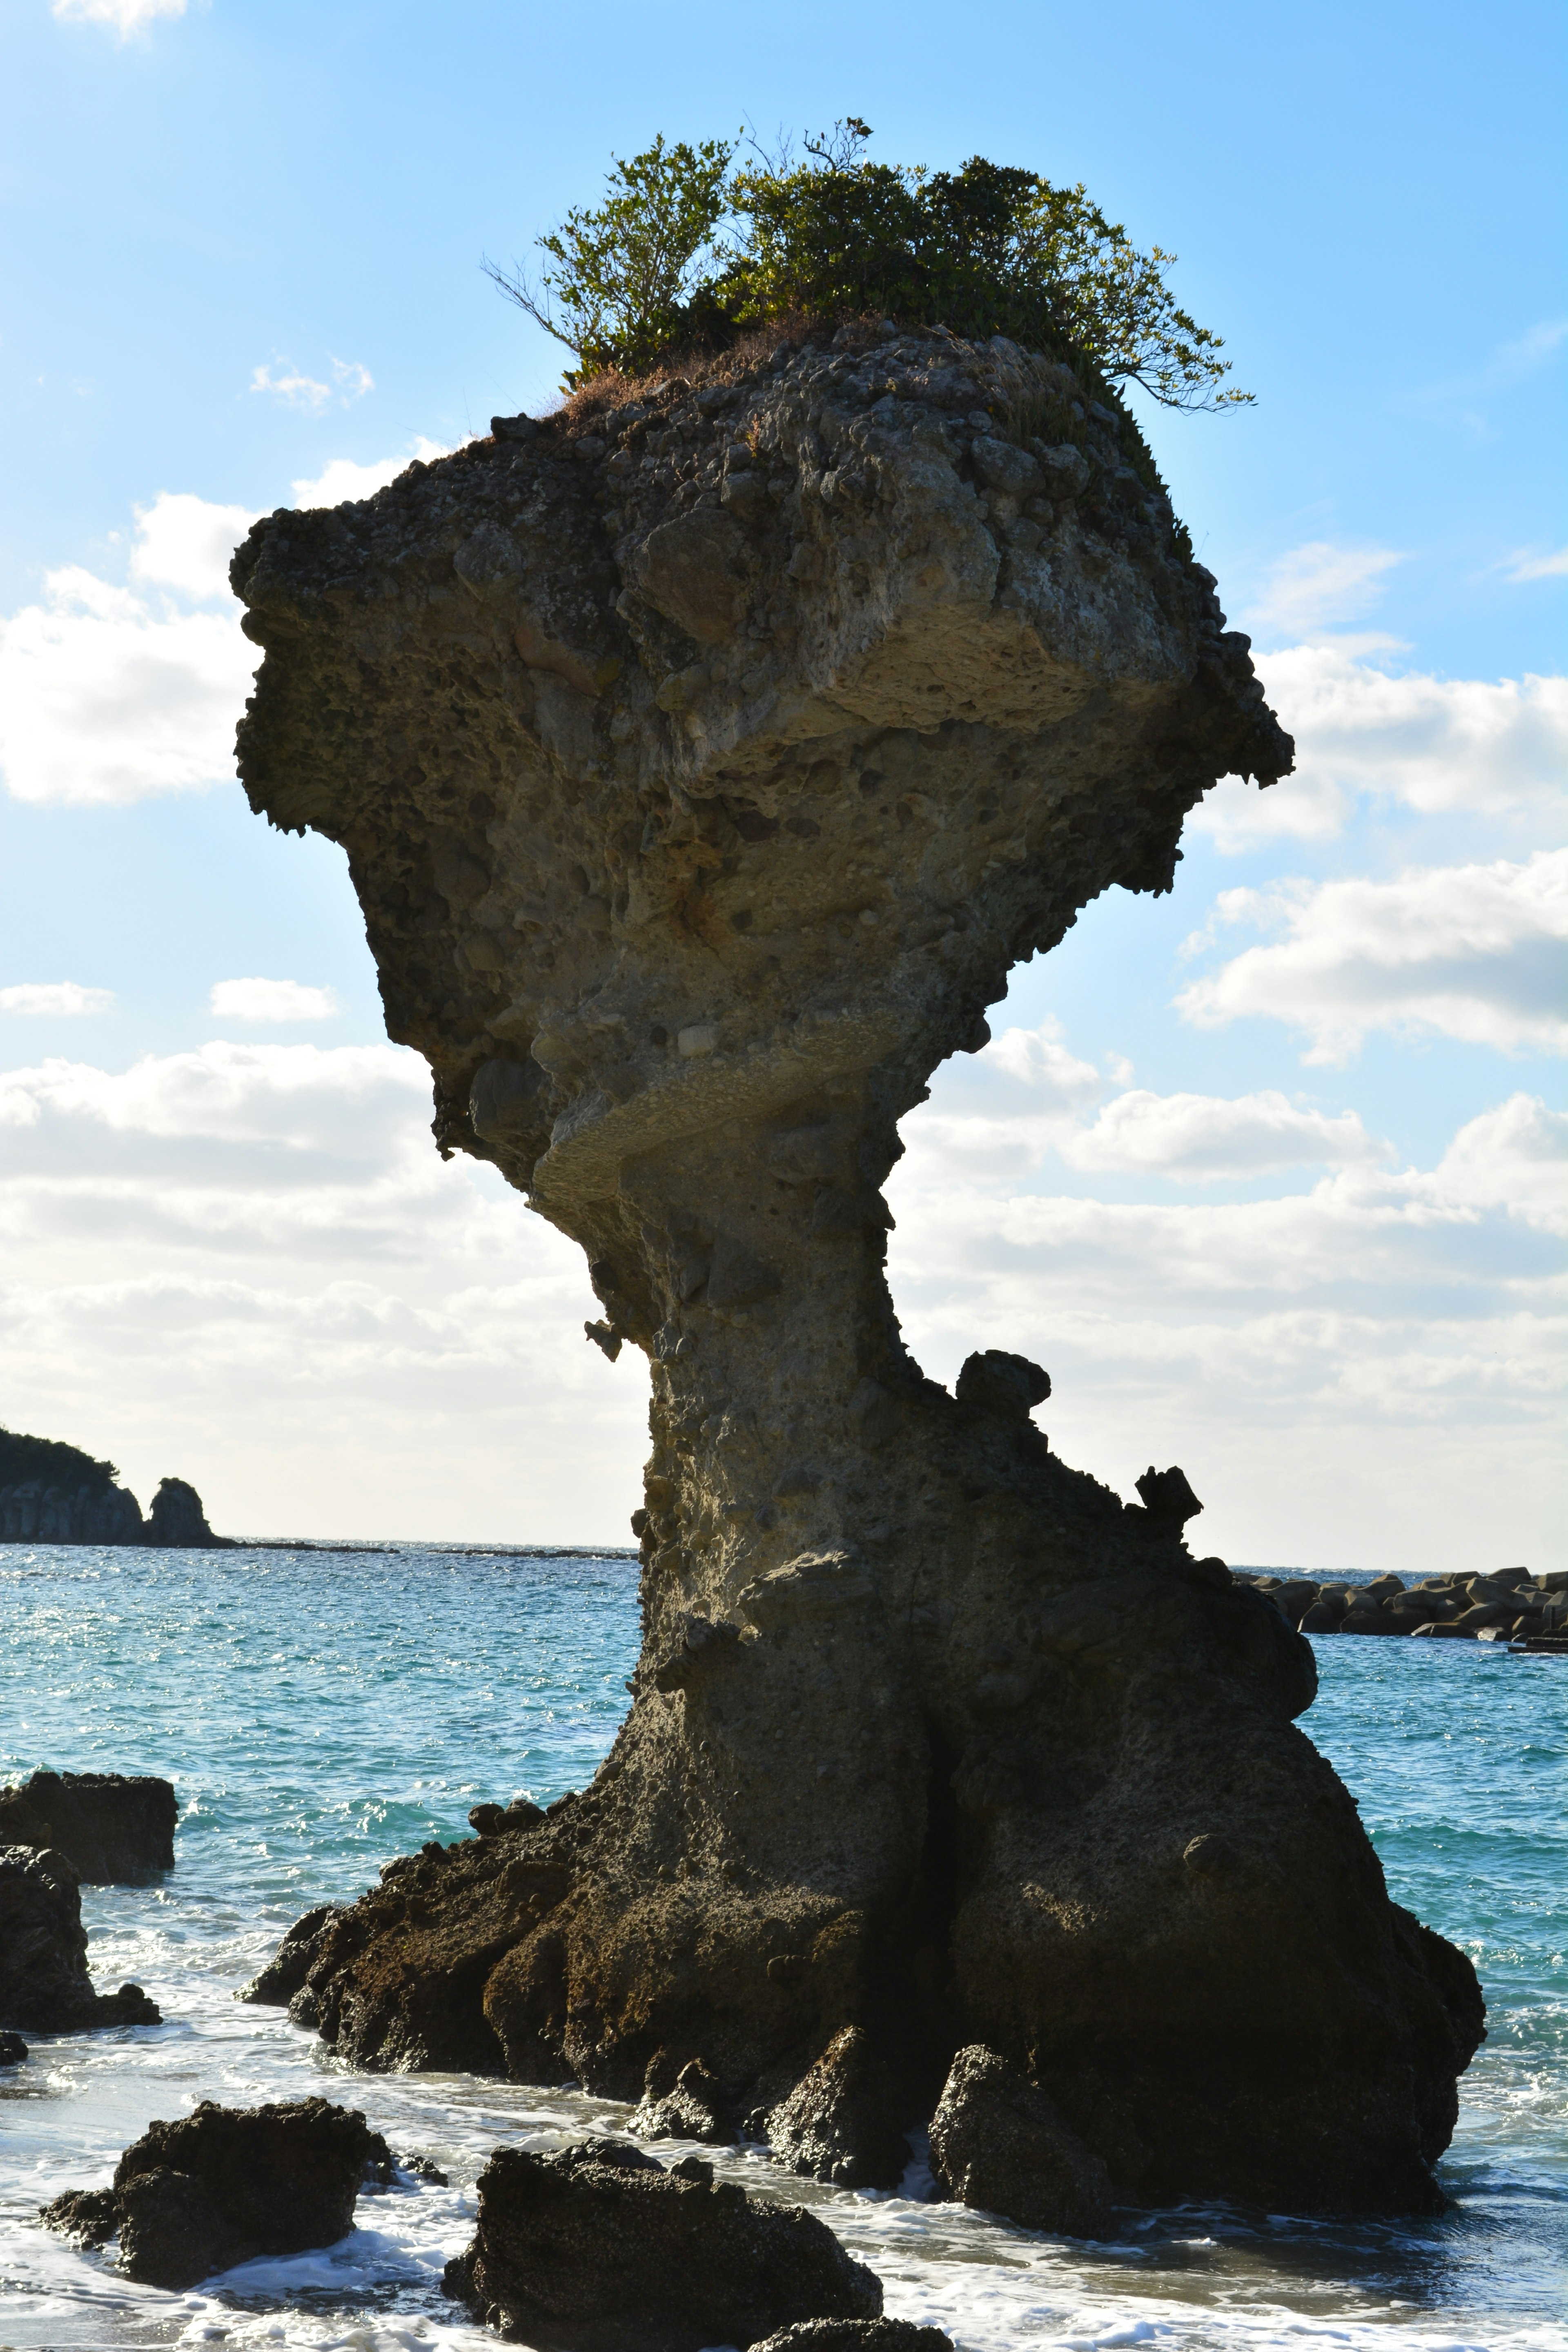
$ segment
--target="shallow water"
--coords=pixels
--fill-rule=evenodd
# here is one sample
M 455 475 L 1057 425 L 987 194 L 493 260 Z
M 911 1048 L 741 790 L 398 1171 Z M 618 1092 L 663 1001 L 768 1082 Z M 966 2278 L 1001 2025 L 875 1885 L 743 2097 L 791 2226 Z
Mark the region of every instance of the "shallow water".
M 156 1771 L 174 1780 L 182 1807 L 175 1870 L 161 1887 L 83 1890 L 96 1976 L 142 1981 L 165 2011 L 160 2028 L 37 2040 L 28 2063 L 0 2077 L 0 2348 L 219 2344 L 381 2352 L 495 2345 L 440 2296 L 440 2268 L 471 2234 L 474 2179 L 491 2146 L 623 2125 L 626 2110 L 584 2097 L 456 2076 L 352 2076 L 282 2014 L 231 1999 L 302 1909 L 358 1894 L 392 1854 L 464 1834 L 470 1804 L 526 1791 L 542 1802 L 586 1780 L 624 1711 L 637 1643 L 634 1561 L 619 1557 L 390 1547 L 193 1553 L 0 1548 L 0 1780 L 39 1767 Z M 751 2186 L 812 2203 L 884 2280 L 889 2314 L 941 2323 L 965 2352 L 1147 2344 L 1169 2352 L 1568 2351 L 1568 1660 L 1512 1658 L 1488 1645 L 1336 1639 L 1317 1643 L 1323 1692 L 1304 1724 L 1355 1792 L 1396 1896 L 1472 1954 L 1490 2002 L 1490 2037 L 1465 2081 L 1459 2133 L 1441 2169 L 1454 2210 L 1423 2223 L 1331 2225 L 1207 2208 L 1128 2217 L 1121 2242 L 1090 2247 L 1034 2235 L 921 2200 L 918 2152 L 900 2196 L 847 2195 L 777 2173 L 754 2152 L 719 2159 Z M 430 2155 L 452 2182 L 361 2199 L 360 2229 L 325 2253 L 246 2266 L 187 2297 L 138 2288 L 36 2227 L 37 2206 L 66 2186 L 97 2186 L 152 2116 L 175 2116 L 206 2095 L 235 2104 L 317 2091 L 360 2105 L 396 2150 Z

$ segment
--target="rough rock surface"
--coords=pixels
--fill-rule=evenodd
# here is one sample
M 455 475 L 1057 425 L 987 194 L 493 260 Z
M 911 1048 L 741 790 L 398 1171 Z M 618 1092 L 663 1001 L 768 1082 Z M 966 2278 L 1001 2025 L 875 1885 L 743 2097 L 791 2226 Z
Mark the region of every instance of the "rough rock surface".
M 718 2343 L 745 2347 L 792 2322 L 813 2318 L 870 2319 L 881 2312 L 881 2286 L 873 2273 L 849 2257 L 825 2224 L 804 2210 L 752 2199 L 735 2183 L 714 2181 L 710 2166 L 692 2157 L 668 2169 L 628 2144 L 599 2139 L 547 2157 L 512 2147 L 496 2149 L 479 2178 L 476 2234 L 468 2251 L 447 2267 L 446 2288 L 499 2332 L 548 2352 L 621 2352 L 633 2341 L 641 2352 L 696 2352 Z
M 848 2188 L 896 2188 L 910 2162 L 910 2150 L 903 2132 L 907 2090 L 866 2029 L 848 2025 L 834 2037 L 822 2055 L 765 2119 L 765 2136 L 775 2158 L 794 2170 Z
M 955 2352 L 952 2339 L 941 2329 L 903 2321 L 882 2318 L 869 2321 L 812 2321 L 784 2329 L 752 2348 L 753 2352 Z
M 930 2128 L 932 2172 L 946 2196 L 1037 2229 L 1089 2237 L 1105 2235 L 1112 2200 L 1107 2166 L 1068 2128 L 1051 2101 L 1018 2069 L 992 2051 L 974 2046 L 958 2052 Z
M 23 1480 L 0 1487 L 0 1541 L 118 1546 L 165 1546 L 190 1549 L 234 1549 L 234 1539 L 216 1536 L 208 1526 L 199 1495 L 186 1481 L 165 1477 L 154 1496 L 148 1519 L 144 1521 L 135 1496 L 117 1485 L 99 1483 L 70 1488 L 39 1480 Z
M 586 1253 L 602 1311 L 588 1339 L 650 1359 L 652 1448 L 639 1515 L 645 1640 L 629 1717 L 592 1787 L 533 1823 L 403 1861 L 323 1934 L 291 2011 L 362 2064 L 484 2068 L 634 2099 L 699 2061 L 740 2116 L 778 2106 L 845 2026 L 861 2026 L 900 2073 L 905 2121 L 929 2116 L 955 2051 L 978 2041 L 1027 2071 L 1130 2196 L 1205 2194 L 1424 2210 L 1482 2013 L 1469 1964 L 1395 1911 L 1349 1795 L 1292 1722 L 1314 1696 L 1310 1645 L 1182 1537 L 1191 1490 L 1164 1473 L 1137 1507 L 1062 1464 L 1030 1415 L 1039 1368 L 988 1350 L 948 1394 L 904 1350 L 885 1282 L 884 1179 L 935 1064 L 980 1045 L 1013 961 L 1053 946 L 1097 893 L 1169 887 L 1184 816 L 1222 773 L 1278 777 L 1292 757 L 1127 415 L 1087 373 L 936 332 L 799 344 L 539 424 L 522 418 L 353 506 L 272 516 L 253 529 L 232 573 L 264 660 L 239 746 L 254 807 L 345 846 L 394 1034 L 431 1061 L 439 1146 L 489 1160 Z M 1187 1857 L 1223 1831 L 1223 1870 Z
M 87 1937 L 81 1924 L 79 1877 L 68 1858 L 57 1850 L 0 1844 L 0 2027 L 48 2033 L 160 2022 L 160 2011 L 138 1986 L 127 1982 L 110 1996 L 97 1992 L 87 1968 Z
M 85 2245 L 101 2245 L 119 2231 L 121 2271 L 142 2283 L 176 2291 L 258 2255 L 286 2255 L 336 2242 L 353 2227 L 355 2202 L 368 2167 L 391 2173 L 385 2142 L 367 2126 L 363 2113 L 315 2099 L 231 2110 L 205 2100 L 185 2119 L 156 2122 L 121 2156 L 110 2190 L 67 2192 L 40 2211 L 45 2223 Z
M 269 1961 L 236 1997 L 248 2002 L 287 2007 L 301 1988 L 328 1927 L 345 1906 L 329 1904 L 316 1906 L 300 1917 L 289 1931 Z
M 1568 1570 L 1534 1575 L 1521 1566 L 1485 1573 L 1447 1572 L 1428 1577 L 1411 1587 L 1391 1573 L 1363 1583 L 1255 1575 L 1248 1579 L 1290 1624 L 1308 1633 L 1342 1633 L 1375 1636 L 1420 1634 L 1435 1638 L 1501 1640 L 1550 1646 L 1568 1633 Z
M 133 1883 L 173 1867 L 177 1803 L 172 1783 L 161 1778 L 105 1773 L 60 1773 L 46 1769 L 36 1772 L 19 1786 L 0 1787 L 0 1843 L 57 1849 L 67 1856 L 82 1884 Z

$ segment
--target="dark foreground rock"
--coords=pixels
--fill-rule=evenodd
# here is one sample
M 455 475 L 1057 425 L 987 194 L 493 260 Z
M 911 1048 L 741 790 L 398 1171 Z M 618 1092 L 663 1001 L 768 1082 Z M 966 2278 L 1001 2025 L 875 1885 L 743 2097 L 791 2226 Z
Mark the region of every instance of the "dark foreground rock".
M 237 1996 L 247 2002 L 287 2007 L 302 1986 L 324 1934 L 345 1906 L 323 1904 L 300 1916 L 282 1939 L 271 1959 Z
M 28 2054 L 27 2045 L 19 2034 L 10 2032 L 0 2032 L 0 2066 L 9 2067 L 25 2062 Z
M 45 2223 L 87 2246 L 103 2245 L 118 2231 L 121 2271 L 142 2284 L 177 2291 L 259 2255 L 284 2256 L 334 2243 L 353 2227 L 354 2205 L 368 2168 L 391 2177 L 385 2141 L 368 2128 L 363 2114 L 315 2098 L 237 2110 L 203 2101 L 188 2118 L 156 2122 L 121 2155 L 109 2190 L 67 2192 L 40 2210 Z
M 0 1788 L 0 1843 L 63 1851 L 83 1884 L 135 1883 L 173 1867 L 177 1803 L 172 1783 L 155 1776 L 61 1772 L 44 1769 L 19 1785 Z
M 1035 1418 L 1050 1383 L 1030 1355 L 984 1349 L 943 1389 L 909 1356 L 886 1285 L 886 1179 L 935 1066 L 981 1045 L 1014 962 L 1052 950 L 1101 892 L 1170 890 L 1184 818 L 1219 776 L 1285 774 L 1293 755 L 1124 404 L 1092 368 L 991 341 L 848 328 L 795 332 L 637 387 L 606 381 L 547 421 L 516 420 L 355 504 L 258 521 L 231 574 L 263 661 L 238 746 L 251 806 L 344 848 L 394 1034 L 432 1065 L 437 1148 L 486 1160 L 586 1253 L 608 1380 L 648 1362 L 652 1447 L 640 1511 L 642 1645 L 628 1716 L 591 1788 L 533 1819 L 476 1807 L 476 1839 L 405 1859 L 320 1936 L 289 2010 L 358 2064 L 471 2068 L 700 2107 L 714 2125 L 780 2108 L 846 2028 L 896 2063 L 900 2126 L 928 2118 L 958 2050 L 981 2043 L 1028 2074 L 1129 2200 L 1217 2195 L 1426 2211 L 1481 2014 L 1469 1964 L 1404 1932 L 1351 1798 L 1296 1726 L 1316 1690 L 1312 1650 L 1273 1604 L 1186 1543 L 1200 1499 L 1174 1465 L 1143 1471 L 1135 1505 L 1058 1458 Z M 833 2084 L 799 2144 L 845 2162 Z
M 446 2289 L 504 2336 L 553 2352 L 696 2352 L 719 2343 L 745 2348 L 792 2323 L 810 2319 L 871 2320 L 881 2313 L 881 2286 L 872 2273 L 852 2260 L 826 2225 L 801 2208 L 766 2203 L 729 2182 L 714 2182 L 710 2166 L 692 2157 L 668 2169 L 630 2145 L 600 2139 L 545 2156 L 517 2148 L 497 2149 L 480 2176 L 477 2230 L 468 2250 L 447 2266 Z
M 94 1988 L 87 1966 L 87 1937 L 80 1919 L 79 1880 L 68 1856 L 55 1850 L 0 1845 L 0 2027 L 44 2033 L 160 2022 L 161 2012 L 140 1987 L 128 1982 L 112 1994 L 101 1994 Z
M 952 2340 L 941 2328 L 886 2318 L 866 2321 L 813 2321 L 786 2328 L 753 2347 L 752 2352 L 955 2352 Z
M 1068 2127 L 1057 2107 L 1025 2074 L 994 2052 L 973 2045 L 957 2053 L 930 2129 L 932 2171 L 948 2198 L 1000 2215 L 1028 2228 L 1085 2237 L 1103 2236 L 1109 2224 L 1112 2191 L 1107 2168 Z

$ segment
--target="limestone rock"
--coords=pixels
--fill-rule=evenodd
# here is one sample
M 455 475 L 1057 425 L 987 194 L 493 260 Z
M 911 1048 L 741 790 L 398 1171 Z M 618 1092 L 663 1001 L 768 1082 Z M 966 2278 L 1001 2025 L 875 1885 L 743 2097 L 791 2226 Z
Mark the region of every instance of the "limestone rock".
M 68 1858 L 58 1850 L 0 1844 L 0 2027 L 41 2032 L 60 2032 L 160 2022 L 160 2011 L 138 1986 L 127 1982 L 112 1995 L 100 1995 L 91 1983 L 87 1966 L 87 1937 L 81 1925 L 79 1877 Z
M 958 2052 L 930 2128 L 932 2171 L 947 2196 L 1007 2218 L 1028 2228 L 1090 2238 L 1107 2233 L 1112 2189 L 1106 2166 L 1073 2133 L 1054 2104 L 1024 2074 L 993 2051 L 973 2045 Z
M 144 1523 L 135 1497 L 118 1485 L 99 1482 L 69 1487 L 44 1480 L 25 1479 L 0 1486 L 0 1541 L 109 1545 L 135 1545 L 145 1541 Z
M 103 2244 L 118 2231 L 121 2271 L 143 2284 L 178 2291 L 259 2254 L 288 2255 L 336 2242 L 352 2227 L 355 2203 L 367 2167 L 391 2168 L 385 2145 L 359 2112 L 316 2098 L 231 2110 L 206 2100 L 178 2122 L 156 2122 L 121 2155 L 109 2191 L 68 2192 L 41 2210 L 45 2223 L 87 2245 Z
M 888 2063 L 880 2058 L 863 2028 L 843 2028 L 791 2093 L 767 2117 L 766 2135 L 776 2159 L 789 2168 L 846 2188 L 896 2188 L 908 2167 L 911 2155 L 901 2126 L 910 2103 Z
M 710 2166 L 690 2158 L 668 2170 L 633 2147 L 600 2140 L 546 2156 L 513 2147 L 496 2149 L 479 2178 L 477 2231 L 468 2251 L 447 2267 L 446 2289 L 501 2334 L 549 2352 L 621 2352 L 632 2341 L 644 2352 L 697 2352 L 718 2343 L 746 2347 L 794 2322 L 814 2318 L 872 2319 L 881 2312 L 881 2287 L 873 2273 L 849 2257 L 826 2225 L 803 2209 L 751 2199 L 737 2184 L 714 2181 Z
M 158 1777 L 39 1770 L 18 1787 L 0 1787 L 0 1843 L 54 1848 L 67 1855 L 79 1881 L 88 1884 L 135 1883 L 173 1868 L 177 1803 L 172 1783 Z
M 1221 774 L 1282 775 L 1292 755 L 1127 415 L 1089 371 L 945 334 L 867 331 L 583 400 L 408 472 L 366 502 L 258 522 L 232 573 L 263 661 L 238 747 L 252 806 L 344 845 L 395 1035 L 432 1063 L 437 1147 L 489 1160 L 586 1254 L 606 1334 L 651 1364 L 653 1447 L 639 1519 L 644 1642 L 628 1717 L 591 1787 L 533 1822 L 398 1864 L 321 1938 L 290 2011 L 357 2063 L 480 2068 L 637 2101 L 651 2068 L 701 2067 L 742 2115 L 777 2105 L 838 2032 L 860 2026 L 902 2055 L 905 2127 L 929 2116 L 957 2051 L 978 2042 L 1035 2074 L 1126 2196 L 1236 2195 L 1423 2210 L 1479 2018 L 1430 1951 L 1398 1936 L 1379 1866 L 1346 1792 L 1293 1724 L 1315 1691 L 1311 1650 L 1272 1604 L 1184 1544 L 1191 1488 L 1136 1508 L 1058 1459 L 1028 1415 L 1038 1374 L 970 1369 L 960 1398 L 927 1380 L 903 1347 L 883 1274 L 897 1127 L 947 1054 L 978 1049 L 1013 961 L 1053 946 L 1101 890 L 1170 888 L 1184 817 Z M 1240 1859 L 1225 1876 L 1185 1867 L 1193 1839 L 1223 1830 Z

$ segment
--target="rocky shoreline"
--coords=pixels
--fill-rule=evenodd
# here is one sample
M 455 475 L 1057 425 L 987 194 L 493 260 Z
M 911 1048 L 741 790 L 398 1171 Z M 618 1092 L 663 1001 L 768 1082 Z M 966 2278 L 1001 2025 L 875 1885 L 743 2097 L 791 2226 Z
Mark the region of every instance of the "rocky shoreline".
M 1237 1579 L 1265 1596 L 1289 1625 L 1307 1634 L 1347 1633 L 1377 1636 L 1399 1635 L 1502 1643 L 1547 1653 L 1558 1648 L 1568 1654 L 1568 1570 L 1534 1575 L 1519 1566 L 1481 1574 L 1456 1571 L 1431 1576 L 1412 1586 L 1392 1573 L 1364 1583 L 1237 1571 Z

